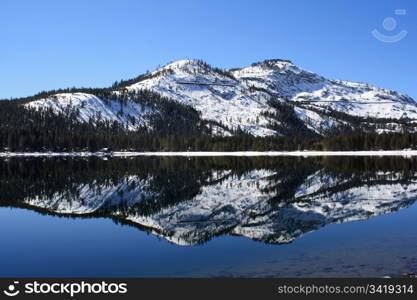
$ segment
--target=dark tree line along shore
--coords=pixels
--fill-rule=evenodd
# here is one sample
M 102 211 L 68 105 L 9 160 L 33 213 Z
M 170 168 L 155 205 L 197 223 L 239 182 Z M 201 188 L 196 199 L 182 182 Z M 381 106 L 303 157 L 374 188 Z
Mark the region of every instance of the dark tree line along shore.
M 331 129 L 324 137 L 309 130 L 294 114 L 294 107 L 277 100 L 271 100 L 270 106 L 276 109 L 276 113 L 267 113 L 271 121 L 269 127 L 285 134 L 284 136 L 255 137 L 245 132 L 240 128 L 229 128 L 220 122 L 203 120 L 200 113 L 192 107 L 167 98 L 151 91 L 128 91 L 121 89 L 127 82 L 121 82 L 108 89 L 94 89 L 88 88 L 61 90 L 41 93 L 35 96 L 21 99 L 0 101 L 0 151 L 96 151 L 105 148 L 110 150 L 145 151 L 268 151 L 281 150 L 285 151 L 298 150 L 393 150 L 417 147 L 417 133 L 408 133 L 414 130 L 407 120 L 396 120 L 403 128 L 401 133 L 368 133 L 381 128 L 384 124 L 375 120 L 355 118 L 338 112 L 336 117 L 348 120 L 351 127 Z M 93 94 L 104 101 L 118 101 L 122 108 L 129 100 L 154 109 L 159 112 L 150 116 L 149 125 L 140 127 L 135 131 L 130 131 L 121 123 L 94 118 L 85 123 L 78 121 L 79 110 L 69 107 L 63 112 L 58 114 L 51 109 L 38 110 L 22 106 L 26 103 L 51 96 L 60 92 L 81 92 Z M 212 135 L 215 130 L 230 132 L 233 136 L 223 137 Z M 387 125 L 393 120 L 385 120 Z

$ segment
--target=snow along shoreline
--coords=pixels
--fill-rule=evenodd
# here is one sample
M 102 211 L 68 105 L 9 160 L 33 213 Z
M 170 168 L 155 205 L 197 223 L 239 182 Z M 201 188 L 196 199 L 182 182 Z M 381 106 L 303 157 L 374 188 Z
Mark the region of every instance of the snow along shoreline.
M 299 156 L 303 157 L 318 156 L 399 156 L 408 157 L 417 156 L 417 150 L 382 150 L 378 151 L 293 151 L 289 152 L 281 151 L 268 151 L 264 152 L 250 151 L 222 152 L 0 152 L 0 157 L 94 157 L 128 157 L 151 156 L 172 156 L 195 157 L 208 157 L 231 156 L 236 157 L 243 156 L 247 157 L 266 156 Z

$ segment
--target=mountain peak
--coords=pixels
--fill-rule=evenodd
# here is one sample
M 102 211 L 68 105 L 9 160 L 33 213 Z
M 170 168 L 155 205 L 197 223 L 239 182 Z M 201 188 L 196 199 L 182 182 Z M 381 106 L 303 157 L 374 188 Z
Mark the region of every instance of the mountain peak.
M 274 68 L 278 67 L 281 68 L 285 66 L 290 66 L 288 65 L 294 66 L 294 65 L 291 60 L 277 59 L 269 59 L 251 64 L 251 66 L 260 66 L 265 67 Z
M 184 70 L 182 71 L 190 70 L 195 71 L 193 70 L 200 69 L 212 69 L 212 67 L 207 63 L 202 60 L 196 59 L 182 59 L 184 60 L 179 60 L 171 62 L 156 70 L 156 72 L 162 70 L 167 70 L 167 69 L 175 71 L 178 70 Z
M 300 74 L 300 73 L 312 75 L 315 74 L 305 70 L 295 65 L 292 61 L 288 60 L 280 59 L 268 59 L 263 61 L 253 63 L 249 66 L 245 68 L 235 70 L 236 72 L 249 73 L 255 72 L 280 73 L 289 73 Z
M 163 66 L 162 69 L 169 68 L 171 69 L 182 68 L 189 65 L 198 65 L 199 61 L 200 60 L 194 59 L 181 59 L 183 60 L 179 60 L 173 61 Z

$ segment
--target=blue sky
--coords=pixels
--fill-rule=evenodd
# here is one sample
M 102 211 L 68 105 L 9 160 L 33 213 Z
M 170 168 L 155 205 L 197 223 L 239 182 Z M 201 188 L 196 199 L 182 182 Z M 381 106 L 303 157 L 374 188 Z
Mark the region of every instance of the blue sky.
M 43 90 L 78 86 L 106 87 L 117 80 L 131 78 L 171 61 L 186 58 L 200 58 L 215 66 L 225 68 L 246 66 L 253 62 L 271 58 L 291 59 L 295 64 L 326 77 L 365 82 L 407 93 L 417 100 L 417 1 L 411 0 L 388 1 L 368 0 L 324 0 L 188 1 L 145 1 L 113 0 L 66 1 L 46 0 L 29 1 L 19 0 L 0 0 L 0 98 L 27 96 Z M 409 35 L 397 43 L 385 43 L 375 39 L 371 33 L 374 28 L 387 35 L 394 35 L 406 29 Z M 393 17 L 397 22 L 397 27 L 388 32 L 381 23 L 388 17 Z M 395 9 L 406 9 L 406 15 L 395 15 Z

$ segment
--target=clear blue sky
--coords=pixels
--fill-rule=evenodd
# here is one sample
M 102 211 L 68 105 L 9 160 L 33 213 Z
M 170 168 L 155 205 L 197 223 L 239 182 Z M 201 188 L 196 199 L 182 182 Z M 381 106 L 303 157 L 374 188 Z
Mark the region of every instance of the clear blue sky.
M 417 100 L 417 0 L 386 1 L 370 0 L 319 0 L 191 1 L 77 0 L 66 1 L 46 0 L 0 0 L 0 98 L 27 96 L 43 90 L 76 86 L 106 87 L 117 80 L 131 78 L 171 61 L 186 58 L 200 58 L 215 66 L 225 68 L 245 66 L 253 62 L 271 58 L 289 59 L 298 65 L 327 77 L 366 82 L 406 93 Z M 371 36 L 372 29 L 378 29 L 382 34 L 393 35 L 407 29 L 408 35 L 398 43 L 384 43 Z M 397 28 L 387 31 L 381 22 L 388 17 L 393 17 L 397 22 Z M 395 15 L 394 9 L 407 9 L 407 15 Z

